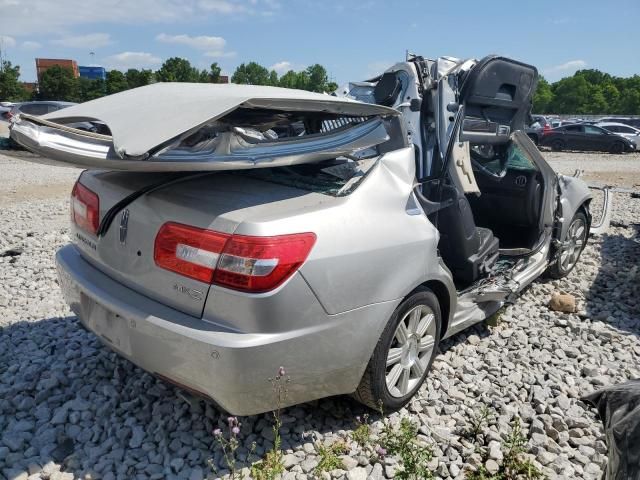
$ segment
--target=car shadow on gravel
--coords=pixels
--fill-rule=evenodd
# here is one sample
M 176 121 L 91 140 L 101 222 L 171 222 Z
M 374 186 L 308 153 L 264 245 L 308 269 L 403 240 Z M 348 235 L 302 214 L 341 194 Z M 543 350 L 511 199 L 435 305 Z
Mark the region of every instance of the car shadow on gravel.
M 75 316 L 16 322 L 0 329 L 0 467 L 0 477 L 43 469 L 50 474 L 58 469 L 83 479 L 86 473 L 112 479 L 110 472 L 126 479 L 140 474 L 148 478 L 166 478 L 172 475 L 197 479 L 211 471 L 210 462 L 224 469 L 223 454 L 212 433 L 217 427 L 228 433 L 227 414 L 212 405 L 141 370 L 106 347 L 91 333 L 83 329 Z M 367 412 L 366 408 L 347 397 L 334 397 L 282 409 L 282 449 L 312 448 L 312 444 L 338 432 L 355 428 L 357 416 Z M 238 467 L 248 466 L 262 457 L 273 446 L 272 413 L 241 418 L 240 446 L 237 452 Z M 255 454 L 248 459 L 249 448 L 255 442 Z M 380 417 L 372 414 L 371 421 Z
M 640 336 L 640 224 L 618 224 L 618 229 L 622 228 L 626 230 L 626 234 L 605 234 L 600 239 L 600 250 L 601 260 L 596 277 L 585 296 L 584 310 L 587 316 L 593 320 L 605 322 L 618 329 L 635 335 Z

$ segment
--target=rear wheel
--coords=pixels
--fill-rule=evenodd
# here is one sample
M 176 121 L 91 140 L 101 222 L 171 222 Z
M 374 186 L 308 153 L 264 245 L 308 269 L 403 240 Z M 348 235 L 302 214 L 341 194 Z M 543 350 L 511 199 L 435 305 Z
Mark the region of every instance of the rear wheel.
M 624 152 L 624 144 L 621 142 L 614 142 L 614 143 L 610 148 L 610 153 L 615 154 L 620 154 Z
M 565 145 L 563 141 L 561 140 L 554 140 L 551 144 L 551 146 L 552 150 L 557 151 L 562 151 L 565 147 Z
M 406 405 L 423 383 L 431 366 L 439 345 L 441 322 L 441 313 L 437 298 L 431 290 L 421 288 L 409 296 L 396 308 L 381 336 L 354 396 L 358 401 L 374 409 L 382 408 L 386 412 L 395 411 Z
M 580 211 L 573 218 L 555 254 L 555 259 L 552 265 L 548 268 L 547 273 L 550 277 L 558 279 L 564 277 L 570 273 L 577 263 L 580 256 L 586 244 L 588 232 L 588 225 L 586 217 L 584 213 Z

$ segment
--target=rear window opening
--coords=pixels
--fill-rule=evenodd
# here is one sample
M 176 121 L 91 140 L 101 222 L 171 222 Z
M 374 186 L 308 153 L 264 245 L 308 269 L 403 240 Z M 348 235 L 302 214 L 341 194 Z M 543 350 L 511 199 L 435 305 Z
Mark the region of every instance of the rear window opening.
M 316 163 L 279 167 L 248 170 L 241 170 L 233 173 L 239 175 L 257 179 L 263 181 L 336 197 L 346 196 L 354 191 L 376 164 L 378 157 L 359 159 L 352 159 L 341 157 Z

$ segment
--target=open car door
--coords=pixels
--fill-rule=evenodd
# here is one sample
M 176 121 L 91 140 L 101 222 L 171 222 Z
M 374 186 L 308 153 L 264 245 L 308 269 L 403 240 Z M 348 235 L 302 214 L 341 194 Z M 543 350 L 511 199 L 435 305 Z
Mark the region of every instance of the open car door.
M 320 161 L 343 155 L 356 156 L 370 154 L 372 149 L 390 140 L 402 139 L 402 130 L 397 119 L 399 112 L 387 107 L 311 92 L 264 86 L 173 83 L 158 83 L 101 98 L 39 117 L 20 115 L 11 126 L 11 138 L 26 148 L 42 156 L 28 160 L 67 166 L 113 170 L 152 171 L 195 171 L 240 169 L 282 166 Z M 97 122 L 105 127 L 107 134 L 100 134 L 74 128 L 79 122 Z
M 459 75 L 459 102 L 464 111 L 460 140 L 476 143 L 507 143 L 512 133 L 518 130 L 524 130 L 528 119 L 537 82 L 537 69 L 532 66 L 501 56 L 488 56 L 479 61 L 467 71 L 461 71 Z

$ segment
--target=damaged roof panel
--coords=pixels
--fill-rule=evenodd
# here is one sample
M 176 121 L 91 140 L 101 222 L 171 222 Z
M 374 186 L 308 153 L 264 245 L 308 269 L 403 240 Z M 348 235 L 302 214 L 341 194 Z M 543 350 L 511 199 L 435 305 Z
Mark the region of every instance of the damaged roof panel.
M 11 135 L 19 144 L 60 164 L 80 167 L 148 171 L 189 170 L 214 170 L 279 166 L 311 162 L 354 153 L 379 145 L 389 140 L 389 123 L 399 112 L 389 108 L 311 92 L 261 86 L 170 83 L 160 83 L 127 91 L 72 107 L 40 117 L 20 116 L 13 125 Z M 72 128 L 74 122 L 100 121 L 108 127 L 111 135 L 101 135 Z

